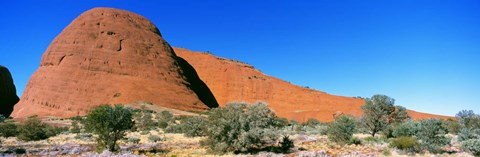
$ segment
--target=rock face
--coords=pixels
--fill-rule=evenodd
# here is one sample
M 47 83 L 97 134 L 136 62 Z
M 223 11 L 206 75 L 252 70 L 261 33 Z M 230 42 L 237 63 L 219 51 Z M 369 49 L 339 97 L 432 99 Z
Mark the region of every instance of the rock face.
M 0 65 L 0 114 L 4 116 L 5 117 L 9 117 L 13 110 L 14 105 L 20 100 L 16 94 L 16 89 L 11 74 L 7 68 L 3 66 Z
M 177 57 L 170 45 L 164 40 L 156 26 L 144 17 L 127 11 L 108 8 L 94 8 L 82 14 L 67 26 L 54 40 L 43 55 L 40 66 L 30 79 L 19 103 L 14 110 L 12 117 L 23 117 L 33 115 L 43 116 L 48 115 L 63 117 L 67 117 L 86 114 L 91 108 L 103 104 L 131 103 L 141 101 L 147 102 L 166 107 L 184 110 L 202 110 L 219 106 L 208 88 L 198 77 L 194 69 L 187 63 Z
M 279 116 L 300 121 L 305 121 L 311 118 L 315 118 L 321 121 L 332 121 L 335 115 L 348 114 L 360 117 L 362 114 L 361 106 L 365 103 L 363 99 L 339 96 L 328 94 L 327 93 L 297 86 L 276 78 L 266 75 L 249 65 L 236 61 L 217 57 L 207 53 L 202 53 L 194 52 L 181 48 L 174 48 L 176 54 L 190 63 L 196 70 L 201 78 L 209 87 L 219 103 L 222 106 L 230 102 L 245 102 L 252 103 L 258 101 L 262 101 L 268 103 L 270 108 Z M 422 113 L 409 110 L 409 114 L 415 119 L 434 118 L 451 118 L 449 117 Z

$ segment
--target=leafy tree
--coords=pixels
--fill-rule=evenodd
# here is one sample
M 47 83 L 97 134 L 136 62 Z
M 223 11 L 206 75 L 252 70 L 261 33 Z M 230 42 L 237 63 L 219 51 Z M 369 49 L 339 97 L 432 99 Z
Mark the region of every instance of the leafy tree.
M 450 143 L 450 139 L 445 136 L 447 131 L 442 125 L 442 120 L 438 119 L 427 119 L 425 120 L 420 121 L 419 129 L 416 135 L 417 139 L 419 139 L 421 144 L 429 151 L 433 153 L 437 153 L 441 152 L 441 148 Z
M 456 114 L 456 117 L 460 119 L 460 124 L 461 122 L 462 127 L 458 135 L 458 141 L 460 142 L 461 146 L 462 149 L 468 152 L 470 152 L 475 156 L 480 156 L 480 115 L 476 114 L 471 110 L 463 110 Z
M 327 133 L 328 138 L 332 141 L 342 144 L 346 144 L 350 142 L 352 140 L 353 134 L 355 131 L 355 124 L 356 122 L 354 118 L 350 116 L 344 115 L 337 117 L 334 122 L 329 125 Z
M 480 115 L 475 114 L 472 110 L 463 110 L 456 114 L 456 117 L 460 119 L 460 123 L 465 127 L 471 129 L 480 129 Z
M 282 123 L 280 121 L 276 116 L 264 103 L 258 103 L 251 105 L 244 103 L 232 103 L 220 108 L 216 108 L 211 111 L 207 119 L 207 138 L 202 143 L 210 148 L 210 150 L 217 153 L 234 152 L 244 152 L 254 148 L 256 149 L 260 149 L 270 145 L 273 145 L 278 138 L 277 132 Z
M 362 108 L 364 115 L 361 120 L 363 124 L 369 132 L 373 137 L 378 133 L 385 130 L 390 124 L 402 122 L 409 118 L 405 108 L 400 106 L 394 106 L 394 99 L 384 95 L 375 95 L 371 97 L 373 98 L 366 99 L 366 104 Z
M 85 128 L 89 131 L 93 133 L 98 135 L 97 142 L 97 150 L 100 151 L 107 148 L 111 151 L 116 151 L 118 147 L 116 143 L 119 140 L 125 138 L 125 132 L 133 127 L 134 123 L 132 119 L 132 110 L 121 105 L 115 105 L 115 107 L 108 105 L 102 105 L 95 108 L 89 112 L 85 121 Z

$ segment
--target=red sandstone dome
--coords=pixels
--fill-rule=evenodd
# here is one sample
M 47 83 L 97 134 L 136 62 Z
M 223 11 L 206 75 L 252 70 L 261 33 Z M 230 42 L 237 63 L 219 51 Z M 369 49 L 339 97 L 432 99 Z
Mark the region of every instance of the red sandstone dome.
M 298 86 L 265 74 L 254 68 L 250 65 L 236 61 L 217 57 L 207 53 L 201 53 L 195 52 L 182 48 L 174 48 L 177 55 L 188 61 L 197 71 L 200 77 L 209 87 L 221 106 L 231 102 L 246 102 L 253 103 L 257 101 L 265 101 L 278 116 L 303 122 L 311 118 L 317 119 L 321 121 L 332 121 L 335 115 L 342 114 L 349 114 L 358 117 L 362 115 L 361 106 L 365 103 L 363 99 L 333 95 L 323 92 Z M 408 110 L 408 112 L 413 119 L 438 118 L 450 118 L 452 117 L 436 115 Z
M 219 105 L 208 88 L 198 77 L 194 69 L 186 62 L 178 58 L 171 47 L 162 37 L 156 26 L 144 17 L 127 11 L 108 8 L 94 8 L 82 14 L 67 26 L 54 40 L 44 53 L 39 67 L 30 79 L 19 102 L 15 107 L 12 116 L 17 118 L 33 115 L 44 116 L 48 115 L 64 117 L 83 115 L 93 107 L 103 104 L 130 103 L 140 101 L 148 102 L 170 108 L 185 110 L 203 110 Z

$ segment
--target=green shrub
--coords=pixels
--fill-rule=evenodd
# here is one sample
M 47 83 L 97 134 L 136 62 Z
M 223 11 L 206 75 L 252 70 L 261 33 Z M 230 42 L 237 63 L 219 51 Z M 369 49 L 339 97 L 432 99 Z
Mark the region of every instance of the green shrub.
M 125 132 L 133 127 L 134 123 L 132 119 L 132 110 L 128 108 L 123 107 L 123 105 L 115 105 L 115 107 L 108 105 L 100 105 L 89 112 L 85 121 L 85 126 L 86 130 L 98 135 L 97 140 L 97 152 L 107 148 L 112 152 L 118 149 L 117 141 L 125 137 Z
M 167 111 L 163 111 L 159 113 L 156 116 L 157 122 L 159 127 L 163 129 L 167 128 L 167 127 L 170 122 L 171 124 L 174 119 L 173 114 L 171 112 Z
M 127 140 L 129 143 L 138 144 L 140 141 L 141 140 L 137 137 L 128 137 Z
M 480 139 L 476 138 L 478 139 L 471 139 L 461 142 L 461 147 L 462 149 L 467 151 L 473 154 L 474 156 L 479 157 L 480 157 Z
M 458 134 L 460 131 L 460 130 L 462 127 L 461 123 L 457 120 L 453 119 L 448 119 L 443 121 L 443 127 L 447 129 L 448 133 L 454 134 Z
M 390 147 L 392 147 L 405 151 L 409 153 L 413 153 L 420 152 L 421 150 L 421 144 L 413 137 L 399 137 L 392 139 L 390 143 Z
M 57 135 L 61 133 L 66 132 L 69 130 L 68 127 L 56 127 L 47 125 L 45 129 L 45 133 L 47 136 L 48 137 L 56 136 Z
M 281 127 L 281 122 L 269 108 L 264 103 L 258 103 L 251 105 L 244 103 L 235 103 L 231 104 L 228 104 L 224 107 L 212 109 L 207 119 L 207 138 L 201 142 L 203 146 L 208 146 L 210 150 L 216 153 L 237 152 L 242 152 L 249 151 L 249 149 L 261 149 L 274 144 L 278 138 L 277 130 Z
M 18 135 L 18 130 L 17 132 L 18 125 L 11 121 L 5 121 L 0 123 L 0 136 L 5 137 L 13 137 Z
M 82 131 L 83 125 L 82 127 L 83 118 L 79 116 L 76 116 L 71 118 L 72 121 L 70 129 L 69 129 L 71 133 L 80 133 Z
M 476 114 L 471 110 L 463 110 L 456 114 L 456 117 L 460 119 L 460 123 L 464 126 L 463 127 L 471 129 L 480 129 L 480 115 Z
M 294 142 L 288 137 L 290 136 L 283 136 L 282 141 L 280 141 L 279 146 L 280 151 L 283 153 L 288 153 L 292 150 L 291 149 L 295 147 L 294 144 Z
M 415 121 L 407 121 L 405 122 L 400 124 L 394 127 L 392 132 L 392 136 L 395 137 L 401 137 L 405 136 L 406 137 L 410 137 L 416 135 L 419 129 L 419 123 Z
M 328 129 L 328 125 L 324 124 L 320 124 L 322 125 L 317 125 L 313 127 L 306 127 L 306 133 L 308 134 L 323 135 L 327 135 Z
M 61 132 L 65 131 L 65 128 L 58 128 L 50 126 L 44 123 L 39 119 L 35 116 L 34 116 L 27 118 L 23 125 L 18 126 L 18 134 L 17 138 L 24 141 L 36 141 L 46 139 L 52 136 L 54 136 Z
M 450 143 L 450 139 L 445 136 L 446 132 L 446 130 L 442 125 L 442 121 L 439 119 L 428 119 L 420 121 L 419 129 L 416 135 L 423 147 L 424 147 L 429 151 L 432 153 L 440 153 L 443 151 L 440 149 Z
M 374 137 L 371 136 L 363 138 L 362 143 L 371 143 L 369 144 L 376 143 L 381 143 L 386 142 L 389 140 L 385 137 Z
M 361 139 L 360 139 L 356 137 L 352 137 L 349 143 L 351 144 L 358 145 L 362 145 L 362 143 Z
M 148 139 L 150 142 L 154 142 L 163 141 L 163 140 L 160 136 L 156 135 L 150 135 L 149 134 Z
M 136 112 L 133 115 L 135 123 L 135 128 L 138 130 L 143 131 L 147 131 L 151 130 L 156 127 L 157 123 L 153 120 L 153 115 L 152 117 L 153 111 L 144 109 L 141 110 Z
M 355 131 L 355 120 L 353 117 L 349 116 L 342 115 L 342 116 L 337 117 L 334 122 L 330 124 L 327 133 L 328 138 L 332 141 L 341 144 L 346 144 L 350 142 Z
M 307 120 L 304 124 L 304 126 L 311 127 L 315 127 L 322 124 L 320 123 L 322 122 L 320 122 L 316 119 L 311 118 Z
M 181 133 L 183 133 L 188 137 L 194 137 L 205 136 L 207 135 L 206 132 L 207 127 L 206 122 L 206 118 L 202 117 L 190 117 L 181 121 L 181 123 L 178 128 L 179 129 Z
M 471 139 L 480 139 L 480 129 L 474 129 L 462 128 L 458 136 L 458 141 L 460 142 L 465 141 Z

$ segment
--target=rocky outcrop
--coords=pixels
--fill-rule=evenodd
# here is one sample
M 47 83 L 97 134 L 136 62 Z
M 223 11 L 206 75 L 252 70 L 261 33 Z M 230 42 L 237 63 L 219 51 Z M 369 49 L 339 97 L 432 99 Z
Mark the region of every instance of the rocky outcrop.
M 310 118 L 314 118 L 323 121 L 332 121 L 334 117 L 343 114 L 349 114 L 358 117 L 362 115 L 361 106 L 365 103 L 363 99 L 333 95 L 323 92 L 298 86 L 276 78 L 271 76 L 267 76 L 252 66 L 241 62 L 217 57 L 207 53 L 193 52 L 183 48 L 174 48 L 177 55 L 189 62 L 196 70 L 201 78 L 209 87 L 219 103 L 222 106 L 230 102 L 246 102 L 253 103 L 257 101 L 261 101 L 266 102 L 273 111 L 279 116 L 300 121 L 305 121 Z M 451 118 L 451 117 L 422 113 L 409 110 L 409 114 L 415 119 L 436 118 Z
M 0 66 L 0 114 L 4 116 L 5 117 L 9 117 L 13 110 L 14 105 L 20 100 L 16 94 L 16 89 L 11 74 L 7 68 L 1 65 Z
M 94 8 L 82 14 L 67 26 L 54 40 L 47 49 L 43 56 L 39 67 L 30 79 L 25 89 L 20 102 L 16 105 L 12 116 L 21 117 L 36 115 L 42 116 L 47 115 L 63 117 L 67 117 L 85 114 L 93 107 L 103 104 L 131 103 L 141 101 L 148 102 L 165 107 L 184 110 L 193 110 L 197 111 L 219 106 L 208 88 L 198 77 L 194 69 L 183 60 L 179 60 L 171 47 L 162 37 L 156 26 L 144 17 L 127 11 L 108 8 Z

